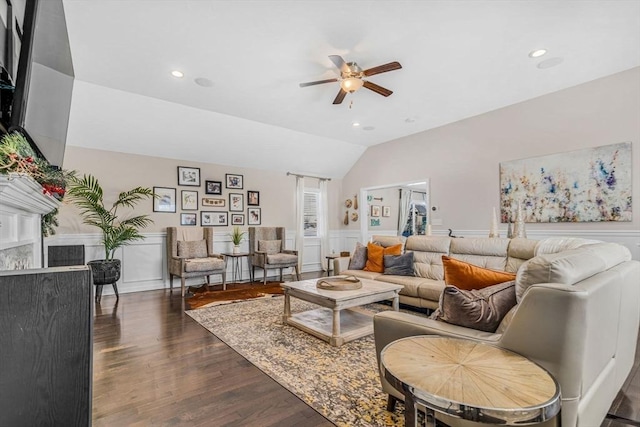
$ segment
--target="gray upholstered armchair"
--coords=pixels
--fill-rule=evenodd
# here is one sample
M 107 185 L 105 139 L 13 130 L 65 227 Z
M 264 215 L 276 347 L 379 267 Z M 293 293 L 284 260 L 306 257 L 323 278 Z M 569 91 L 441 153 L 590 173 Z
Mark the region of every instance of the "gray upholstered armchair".
M 267 274 L 268 269 L 280 269 L 280 281 L 282 281 L 282 272 L 284 268 L 293 267 L 295 270 L 297 280 L 300 280 L 298 265 L 298 255 L 297 251 L 284 249 L 285 245 L 285 227 L 249 227 L 249 249 L 251 264 L 251 270 L 252 278 L 255 278 L 255 267 L 263 268 L 264 272 L 263 284 L 266 284 Z
M 167 254 L 168 270 L 170 281 L 170 289 L 173 290 L 173 276 L 181 277 L 181 296 L 185 297 L 185 278 L 206 276 L 206 284 L 210 284 L 210 274 L 222 274 L 223 289 L 226 289 L 226 269 L 224 256 L 213 252 L 213 229 L 205 227 L 167 227 Z

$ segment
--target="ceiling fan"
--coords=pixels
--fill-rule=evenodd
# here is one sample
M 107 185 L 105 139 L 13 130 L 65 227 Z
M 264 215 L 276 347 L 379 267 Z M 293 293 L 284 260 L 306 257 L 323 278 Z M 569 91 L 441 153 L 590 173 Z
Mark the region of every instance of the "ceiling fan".
M 395 70 L 402 68 L 401 64 L 396 61 L 385 64 L 364 70 L 354 62 L 345 62 L 341 56 L 337 55 L 330 55 L 329 58 L 340 71 L 342 77 L 303 83 L 299 83 L 300 87 L 304 87 L 327 83 L 340 82 L 340 90 L 332 104 L 341 104 L 347 93 L 352 93 L 364 86 L 366 88 L 386 97 L 390 96 L 394 92 L 362 78 L 382 73 Z

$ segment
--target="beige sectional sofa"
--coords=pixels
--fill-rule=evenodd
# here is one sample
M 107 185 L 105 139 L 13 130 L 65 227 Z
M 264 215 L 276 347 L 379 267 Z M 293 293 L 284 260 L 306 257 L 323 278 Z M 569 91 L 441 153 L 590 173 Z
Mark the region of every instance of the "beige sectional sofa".
M 438 260 L 447 248 L 450 256 L 491 268 L 516 272 L 516 291 L 519 301 L 504 318 L 495 332 L 483 332 L 407 313 L 387 311 L 374 316 L 374 331 L 378 358 L 385 345 L 403 337 L 433 334 L 468 339 L 487 343 L 516 352 L 543 366 L 555 377 L 562 390 L 562 426 L 596 427 L 600 425 L 618 392 L 632 369 L 640 324 L 640 262 L 632 260 L 629 250 L 622 245 L 573 239 L 555 239 L 537 242 L 524 239 L 450 239 L 442 237 L 417 236 L 407 239 L 406 250 L 421 249 L 415 257 L 415 271 L 420 274 L 403 292 L 404 302 L 421 307 L 435 307 L 437 286 L 444 286 L 440 281 L 442 267 Z M 403 399 L 403 394 L 381 377 L 383 389 L 392 398 Z M 454 419 L 446 415 L 440 415 L 446 423 L 456 426 L 484 425 Z M 374 280 L 391 280 L 379 274 Z M 555 420 L 543 425 L 555 425 Z
M 400 291 L 400 303 L 420 308 L 437 309 L 440 295 L 445 286 L 442 255 L 448 256 L 486 268 L 515 273 L 521 264 L 535 255 L 535 250 L 539 242 L 535 240 L 526 239 L 486 238 L 454 238 L 442 236 L 411 236 L 407 238 L 388 236 L 373 236 L 373 241 L 385 247 L 400 243 L 404 243 L 404 251 L 412 251 L 414 255 L 414 277 L 389 275 L 361 270 L 348 270 L 350 257 L 338 258 L 334 260 L 334 274 L 344 274 L 402 285 L 405 287 Z

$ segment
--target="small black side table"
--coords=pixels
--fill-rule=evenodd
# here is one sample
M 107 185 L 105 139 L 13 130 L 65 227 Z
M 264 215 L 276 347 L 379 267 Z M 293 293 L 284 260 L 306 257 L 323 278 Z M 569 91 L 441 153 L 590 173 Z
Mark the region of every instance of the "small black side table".
M 251 274 L 251 267 L 249 264 L 249 259 L 250 253 L 222 253 L 225 257 L 225 269 L 226 271 L 228 259 L 232 259 L 232 279 L 233 283 L 236 283 L 236 275 L 239 279 L 238 278 L 238 282 L 242 281 L 242 272 L 241 261 L 243 257 L 247 257 L 247 265 Z
M 331 261 L 335 259 L 341 257 L 337 254 L 330 254 L 325 257 L 327 260 L 327 276 L 331 276 L 330 271 Z

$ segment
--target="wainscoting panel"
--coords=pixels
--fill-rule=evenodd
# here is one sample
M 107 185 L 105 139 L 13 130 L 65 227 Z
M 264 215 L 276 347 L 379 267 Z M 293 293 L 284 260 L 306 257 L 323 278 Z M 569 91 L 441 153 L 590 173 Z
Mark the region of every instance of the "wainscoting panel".
M 121 259 L 123 271 L 122 277 L 118 284 L 119 291 L 123 293 L 168 288 L 169 284 L 166 263 L 165 233 L 145 233 L 145 240 L 133 243 L 116 251 L 116 258 Z M 579 237 L 623 244 L 630 249 L 633 259 L 640 260 L 640 231 L 576 231 L 547 230 L 543 231 L 528 231 L 528 238 L 541 240 L 550 237 Z M 44 240 L 44 253 L 46 259 L 49 245 L 85 244 L 86 261 L 105 258 L 98 234 L 74 234 L 72 235 L 55 235 Z M 321 258 L 319 238 L 305 238 L 302 272 L 320 271 L 326 264 L 326 260 Z M 337 253 L 341 251 L 353 252 L 357 242 L 363 242 L 359 230 L 347 230 L 330 232 L 330 251 Z M 220 232 L 215 235 L 214 248 L 218 253 L 231 252 L 232 246 L 228 233 Z M 463 237 L 484 237 L 488 235 L 488 230 L 455 230 L 454 234 Z M 287 231 L 286 248 L 295 248 L 295 232 Z M 243 280 L 247 280 L 250 274 L 246 258 L 242 258 L 241 263 Z M 195 285 L 203 283 L 202 278 L 188 279 L 188 284 Z M 228 261 L 227 278 L 231 281 L 232 273 L 232 263 Z M 248 252 L 248 242 L 244 240 L 240 248 L 244 252 Z M 435 230 L 433 234 L 447 236 L 447 230 Z M 262 279 L 262 269 L 256 269 L 256 280 Z M 220 283 L 220 276 L 212 276 L 212 283 Z M 104 287 L 104 295 L 112 293 L 111 287 Z M 292 274 L 292 269 L 285 269 L 284 275 Z M 390 232 L 380 232 L 375 234 L 394 235 Z M 268 273 L 274 276 L 278 272 L 274 270 Z M 179 287 L 179 278 L 173 282 Z M 501 230 L 501 235 L 506 235 L 506 230 Z

